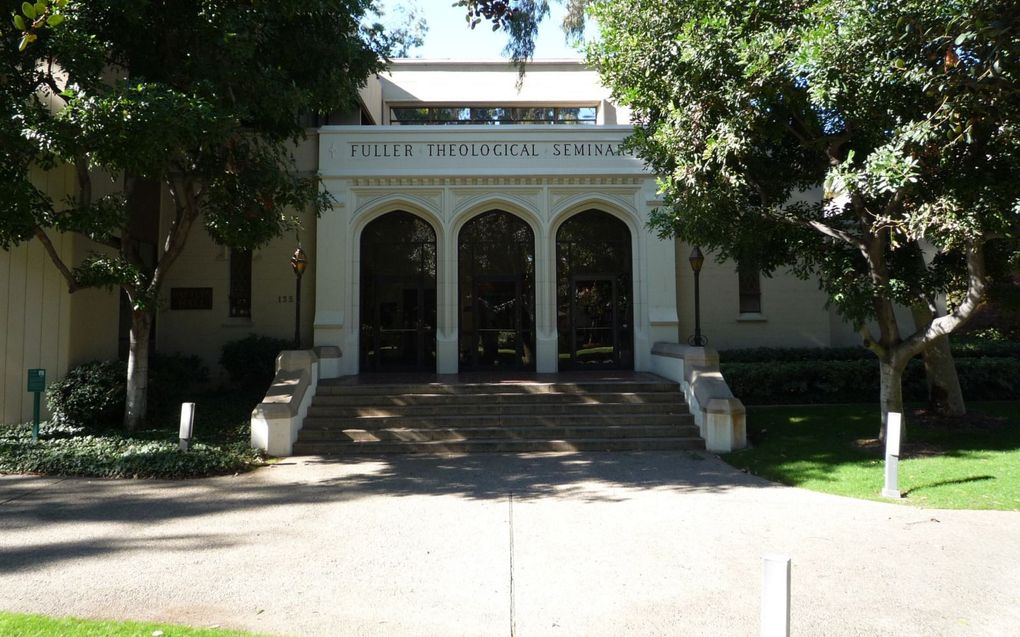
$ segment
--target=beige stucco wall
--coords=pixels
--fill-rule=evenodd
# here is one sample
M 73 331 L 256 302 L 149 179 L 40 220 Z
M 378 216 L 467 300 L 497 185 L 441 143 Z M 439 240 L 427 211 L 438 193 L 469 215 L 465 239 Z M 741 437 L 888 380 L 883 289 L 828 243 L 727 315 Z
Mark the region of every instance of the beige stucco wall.
M 519 105 L 598 106 L 598 123 L 612 125 L 630 123 L 630 110 L 611 104 L 609 90 L 599 84 L 597 73 L 575 60 L 535 60 L 528 63 L 526 73 L 518 87 L 518 70 L 505 60 L 472 61 L 395 60 L 389 70 L 379 76 L 382 123 L 389 123 L 388 105 Z
M 825 307 L 827 296 L 820 290 L 815 280 L 802 280 L 785 271 L 778 271 L 771 277 L 761 277 L 761 299 L 762 311 L 760 315 L 740 315 L 739 310 L 739 296 L 738 277 L 734 261 L 720 262 L 707 253 L 701 276 L 701 328 L 711 347 L 721 350 L 750 347 L 826 347 L 858 344 L 851 329 Z M 676 242 L 678 271 L 677 283 L 680 317 L 680 338 L 683 343 L 694 332 L 694 282 L 688 259 L 692 249 L 688 244 Z
M 299 240 L 309 260 L 309 268 L 303 276 L 301 306 L 302 337 L 306 346 L 311 346 L 316 272 L 315 235 L 317 221 L 312 213 L 300 214 L 303 226 L 299 233 L 275 240 L 265 247 L 254 252 L 252 267 L 252 319 L 229 318 L 229 249 L 216 244 L 200 224 L 194 228 L 181 255 L 170 271 L 163 287 L 157 321 L 157 351 L 166 354 L 177 353 L 200 356 L 209 367 L 213 380 L 226 378 L 218 363 L 223 345 L 253 334 L 292 340 L 294 333 L 296 282 L 289 260 Z M 172 287 L 211 287 L 214 307 L 210 310 L 170 310 L 170 296 Z M 317 140 L 313 134 L 295 150 L 298 169 L 303 170 L 312 169 L 317 158 Z M 164 209 L 171 203 L 168 199 L 164 203 Z
M 115 358 L 117 350 L 117 295 L 104 290 L 83 290 L 69 295 L 66 283 L 39 242 L 35 238 L 8 251 L 0 250 L 0 422 L 11 423 L 28 421 L 32 414 L 32 396 L 26 390 L 28 368 L 46 368 L 48 384 L 62 378 L 69 368 L 88 360 Z M 38 171 L 32 176 L 35 183 L 57 201 L 74 190 L 73 176 L 69 170 Z M 51 240 L 65 262 L 76 263 L 95 246 L 88 240 L 65 235 L 51 235 Z

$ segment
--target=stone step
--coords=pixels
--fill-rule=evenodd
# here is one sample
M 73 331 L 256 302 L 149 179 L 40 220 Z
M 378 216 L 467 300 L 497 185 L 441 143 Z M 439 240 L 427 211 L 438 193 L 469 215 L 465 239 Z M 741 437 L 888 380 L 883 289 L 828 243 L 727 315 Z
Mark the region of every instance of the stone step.
M 396 393 L 388 395 L 372 394 L 316 394 L 314 404 L 318 406 L 342 406 L 349 405 L 378 407 L 393 406 L 446 406 L 484 404 L 571 405 L 594 404 L 651 404 L 684 402 L 683 395 L 675 388 L 669 391 L 643 392 L 617 392 L 521 393 L 483 393 L 461 394 L 433 393 Z
M 416 428 L 511 427 L 544 426 L 565 427 L 582 425 L 591 426 L 600 425 L 604 426 L 623 425 L 633 426 L 652 425 L 685 425 L 693 422 L 692 415 L 683 413 L 623 414 L 543 414 L 501 415 L 497 414 L 479 415 L 390 416 L 349 418 L 327 417 L 306 417 L 302 430 L 321 429 L 330 430 L 391 428 L 395 427 Z
M 319 455 L 328 456 L 362 454 L 442 454 L 497 453 L 596 451 L 641 451 L 696 450 L 704 449 L 704 442 L 700 437 L 675 437 L 635 438 L 602 438 L 531 440 L 509 439 L 447 441 L 395 442 L 295 442 L 292 455 Z
M 301 443 L 383 442 L 463 441 L 504 439 L 511 440 L 600 439 L 698 437 L 698 428 L 692 425 L 623 426 L 588 426 L 581 425 L 572 427 L 521 426 L 517 427 L 406 428 L 396 427 L 369 429 L 303 429 L 298 437 Z
M 356 396 L 400 396 L 410 394 L 447 395 L 482 394 L 490 395 L 533 394 L 563 394 L 679 392 L 678 384 L 668 381 L 598 381 L 542 383 L 508 381 L 504 382 L 467 383 L 443 384 L 445 383 L 377 384 L 332 383 L 323 380 L 317 387 L 317 395 L 328 396 L 333 395 Z
M 529 415 L 546 414 L 550 415 L 573 414 L 579 416 L 617 414 L 684 414 L 688 412 L 687 404 L 679 401 L 655 403 L 557 403 L 545 404 L 523 403 L 514 404 L 492 403 L 472 403 L 453 405 L 446 404 L 382 405 L 335 405 L 315 400 L 308 410 L 308 418 L 335 418 L 437 416 L 452 414 L 463 416 L 474 415 Z

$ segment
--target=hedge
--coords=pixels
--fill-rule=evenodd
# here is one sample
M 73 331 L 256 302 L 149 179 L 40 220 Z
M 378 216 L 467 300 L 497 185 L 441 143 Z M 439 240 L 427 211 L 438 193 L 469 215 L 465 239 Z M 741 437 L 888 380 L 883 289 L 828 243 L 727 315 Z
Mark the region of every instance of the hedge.
M 873 353 L 869 359 L 845 360 L 817 359 L 813 360 L 774 360 L 766 362 L 729 362 L 725 357 L 719 367 L 734 394 L 746 404 L 775 404 L 876 402 L 879 397 L 879 366 Z M 1020 358 L 958 357 L 956 365 L 964 397 L 968 400 L 1020 400 Z M 922 360 L 915 359 L 908 365 L 903 378 L 904 399 L 910 401 L 923 401 L 928 398 Z
M 770 362 L 795 362 L 875 360 L 875 354 L 864 347 L 824 348 L 761 348 L 734 349 L 720 351 L 720 359 L 727 363 Z M 951 348 L 955 359 L 988 357 L 993 358 L 1013 358 L 1020 359 L 1020 342 L 1006 341 L 1000 342 L 980 341 L 951 342 Z

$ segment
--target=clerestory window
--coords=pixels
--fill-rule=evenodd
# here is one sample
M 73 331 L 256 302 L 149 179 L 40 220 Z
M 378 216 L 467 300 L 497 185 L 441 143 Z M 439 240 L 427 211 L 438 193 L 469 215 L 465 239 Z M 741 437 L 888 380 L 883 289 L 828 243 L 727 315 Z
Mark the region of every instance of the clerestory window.
M 391 107 L 390 112 L 390 123 L 398 125 L 469 125 L 558 124 L 583 124 L 592 125 L 596 123 L 597 108 L 593 106 L 571 107 L 521 107 L 499 106 L 474 107 L 454 106 L 429 106 L 427 107 Z

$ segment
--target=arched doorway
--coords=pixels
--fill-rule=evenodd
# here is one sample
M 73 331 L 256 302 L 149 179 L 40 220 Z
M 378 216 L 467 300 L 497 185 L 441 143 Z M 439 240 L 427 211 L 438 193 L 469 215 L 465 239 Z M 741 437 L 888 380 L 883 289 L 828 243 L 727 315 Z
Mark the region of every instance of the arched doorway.
M 574 215 L 561 225 L 557 233 L 557 322 L 559 337 L 559 369 L 632 369 L 634 364 L 633 347 L 633 300 L 631 233 L 626 224 L 610 214 L 597 210 L 590 210 Z
M 437 266 L 437 242 L 435 230 L 422 219 L 408 212 L 398 211 L 385 214 L 367 225 L 361 235 L 360 318 L 360 370 L 365 371 L 436 371 Z
M 525 221 L 508 212 L 495 210 L 480 215 L 467 222 L 460 231 L 458 243 L 459 333 L 459 359 L 461 369 L 531 370 L 535 368 L 535 295 L 534 274 L 535 270 L 534 233 Z

